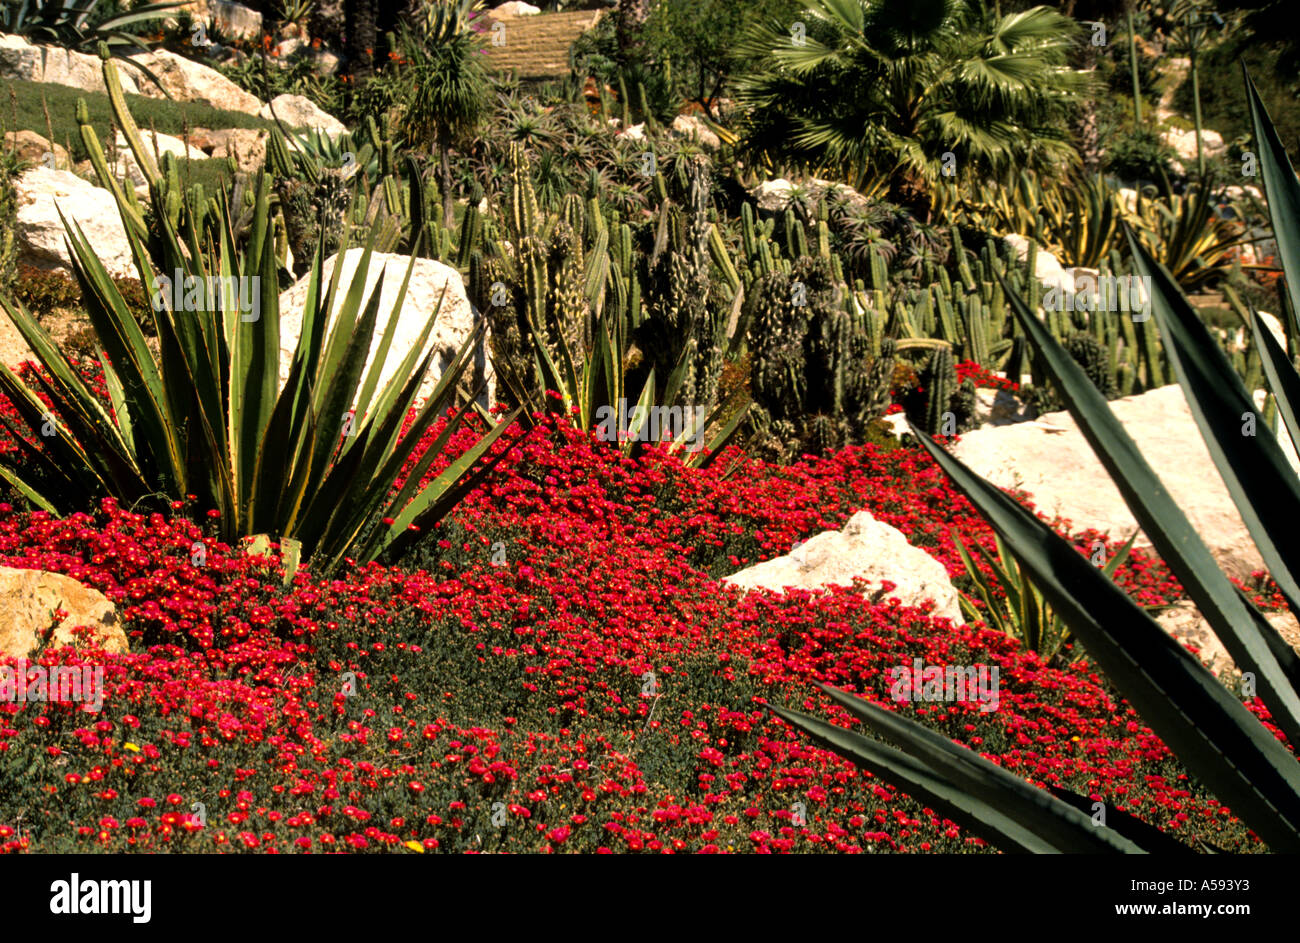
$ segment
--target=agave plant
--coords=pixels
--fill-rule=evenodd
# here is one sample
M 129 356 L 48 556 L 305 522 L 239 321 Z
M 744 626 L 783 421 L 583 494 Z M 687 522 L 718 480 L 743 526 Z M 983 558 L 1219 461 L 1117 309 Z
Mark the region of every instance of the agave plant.
M 1300 766 L 1294 754 L 1195 658 L 1073 547 L 1008 496 L 976 475 L 924 436 L 917 438 L 999 534 L 1005 545 L 1102 670 L 1191 773 L 1276 852 L 1300 852 Z M 872 730 L 898 743 L 900 751 L 853 731 L 783 708 L 773 709 L 786 720 L 1004 849 L 1031 852 L 1119 852 L 1190 851 L 1190 847 L 1114 808 L 1105 809 L 1105 819 L 1086 814 L 1093 800 L 1060 789 L 1042 790 L 910 720 L 845 693 L 827 690 L 831 697 Z M 1018 296 L 1008 291 L 1016 316 L 1059 387 L 1070 411 L 1143 529 L 1242 671 L 1248 694 L 1257 689 L 1275 724 L 1292 744 L 1300 743 L 1300 658 L 1226 576 L 1087 376 Z M 1130 234 L 1136 270 L 1152 280 L 1152 313 L 1211 456 L 1279 589 L 1293 612 L 1300 611 L 1300 536 L 1292 523 L 1300 511 L 1300 483 L 1273 435 L 1253 435 L 1256 410 L 1252 397 L 1170 273 Z M 1300 183 L 1248 74 L 1246 84 L 1269 207 L 1289 292 L 1288 333 L 1294 342 L 1300 305 Z M 1300 440 L 1300 374 L 1254 310 L 1250 321 L 1277 407 L 1293 440 Z
M 996 555 L 980 545 L 975 546 L 992 573 L 992 581 L 979 566 L 954 527 L 949 533 L 984 608 L 977 608 L 969 595 L 962 593 L 958 600 L 964 616 L 971 622 L 982 620 L 992 628 L 1020 641 L 1024 647 L 1037 653 L 1046 662 L 1050 662 L 1063 652 L 1071 640 L 1069 628 L 1053 609 L 1009 551 L 1001 537 L 995 534 Z M 1127 558 L 1137 535 L 1136 531 L 1102 568 L 1103 575 L 1111 577 Z M 999 596 L 995 587 L 1002 587 L 1003 595 Z
M 379 382 L 399 319 L 390 317 L 368 368 L 384 279 L 365 297 L 366 274 L 373 250 L 373 233 L 351 284 L 340 288 L 340 265 L 324 280 L 324 246 L 318 241 L 298 339 L 285 383 L 280 380 L 280 305 L 268 175 L 259 174 L 254 184 L 253 219 L 246 245 L 237 246 L 224 200 L 183 199 L 167 182 L 175 179 L 174 159 L 167 157 L 163 175 L 156 171 L 126 111 L 124 134 L 150 178 L 154 229 L 148 246 L 138 212 L 109 175 L 94 129 L 84 120 L 80 132 L 104 183 L 115 194 L 149 311 L 132 310 L 78 225 L 66 225 L 75 276 L 99 344 L 109 404 L 97 396 L 33 316 L 3 298 L 0 304 L 36 355 L 41 371 L 24 380 L 0 364 L 0 391 L 8 397 L 29 429 L 45 429 L 38 448 L 17 423 L 5 419 L 28 462 L 22 469 L 0 464 L 0 475 L 37 506 L 64 515 L 100 495 L 132 504 L 159 495 L 177 500 L 195 494 L 201 505 L 218 510 L 224 539 L 268 534 L 328 569 L 346 557 L 367 561 L 399 548 L 446 513 L 493 465 L 475 466 L 510 423 L 499 424 L 425 485 L 422 480 L 467 417 L 461 409 L 410 470 L 404 464 L 438 417 L 448 410 L 484 328 L 467 340 L 409 425 L 405 424 L 435 352 L 421 353 L 433 327 L 436 310 L 388 383 Z M 140 323 L 149 321 L 158 337 L 158 354 L 149 351 Z M 415 261 L 412 257 L 395 304 L 401 307 Z M 115 88 L 115 65 L 104 61 L 105 81 Z
M 1227 274 L 1232 262 L 1232 250 L 1249 242 L 1240 223 L 1221 219 L 1216 214 L 1216 203 L 1210 187 L 1198 186 L 1181 196 L 1169 192 L 1157 199 L 1150 199 L 1139 192 L 1133 217 L 1138 240 L 1145 250 L 1164 265 L 1185 290 L 1194 291 Z

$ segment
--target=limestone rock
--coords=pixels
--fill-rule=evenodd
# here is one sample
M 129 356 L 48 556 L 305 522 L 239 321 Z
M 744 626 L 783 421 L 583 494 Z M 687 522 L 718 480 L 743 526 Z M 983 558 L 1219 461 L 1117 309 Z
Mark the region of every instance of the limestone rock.
M 149 80 L 142 81 L 140 91 L 146 97 L 159 98 L 170 97 L 178 101 L 198 102 L 219 109 L 257 115 L 262 107 L 261 101 L 212 68 L 164 49 L 155 49 L 146 54 L 140 54 L 133 59 L 150 69 L 158 79 L 162 89 Z
M 299 95 L 284 94 L 277 97 L 259 110 L 260 116 L 269 120 L 274 116 L 291 128 L 309 128 L 320 129 L 331 135 L 337 135 L 348 131 L 344 124 L 315 105 L 311 100 Z
M 0 78 L 24 79 L 29 81 L 63 85 L 92 92 L 106 92 L 102 75 L 102 62 L 98 56 L 75 51 L 52 45 L 34 45 L 19 35 L 3 34 L 0 38 Z M 119 62 L 119 74 L 124 93 L 137 94 L 140 90 L 136 81 L 137 73 L 130 65 Z
M 225 0 L 209 0 L 209 8 L 212 24 L 221 36 L 232 39 L 259 39 L 263 31 L 263 14 L 243 5 Z
M 6 149 L 14 151 L 19 158 L 34 164 L 49 166 L 53 163 L 52 169 L 68 170 L 72 169 L 72 164 L 67 150 L 57 142 L 51 143 L 42 135 L 30 130 L 21 130 L 16 132 L 9 132 L 4 135 L 4 145 Z
M 490 10 L 490 14 L 494 19 L 499 19 L 512 17 L 537 15 L 541 13 L 540 7 L 518 0 L 509 0 Z
M 196 129 L 191 136 L 191 141 L 206 152 L 207 156 L 215 158 L 235 157 L 240 172 L 251 173 L 259 169 L 265 161 L 269 132 L 256 129 L 226 129 L 218 130 Z
M 23 173 L 15 181 L 17 200 L 16 240 L 20 259 L 38 268 L 66 270 L 71 275 L 71 260 L 66 242 L 66 232 L 58 210 L 80 225 L 87 239 L 111 276 L 135 275 L 132 256 L 116 201 L 108 190 L 94 185 L 70 172 L 38 166 Z
M 123 653 L 128 650 L 127 639 L 112 602 L 101 593 L 67 576 L 38 570 L 0 567 L 0 605 L 5 615 L 0 621 L 0 654 L 20 658 L 32 656 L 45 644 L 44 637 L 53 623 L 52 613 L 59 608 L 69 615 L 55 627 L 49 641 L 50 646 L 98 647 L 110 653 Z M 82 627 L 93 629 L 95 636 L 82 642 L 73 631 Z
M 718 149 L 721 143 L 719 138 L 701 118 L 691 115 L 678 115 L 672 122 L 671 129 L 674 135 L 688 139 L 692 139 L 698 142 L 700 146 L 712 150 Z
M 431 313 L 438 311 L 431 335 L 423 351 L 436 350 L 418 396 L 425 399 L 475 327 L 475 315 L 457 270 L 434 260 L 417 259 L 402 307 L 396 314 L 398 326 L 380 378 L 381 385 L 390 380 L 417 339 Z M 366 300 L 384 272 L 384 285 L 367 368 L 372 362 L 394 307 L 409 258 L 396 254 L 374 253 L 366 273 Z M 280 382 L 286 383 L 301 331 L 309 278 L 305 276 L 280 295 L 281 337 Z M 338 313 L 365 250 L 354 247 L 344 256 L 337 295 L 328 331 L 332 332 Z M 466 372 L 467 381 L 479 376 L 487 380 L 487 403 L 491 403 L 495 390 L 494 375 L 484 347 L 479 348 Z M 327 284 L 338 261 L 337 255 L 325 260 L 322 279 Z M 444 289 L 446 294 L 438 308 Z
M 787 588 L 815 589 L 830 585 L 850 586 L 855 576 L 869 580 L 869 591 L 887 579 L 897 586 L 887 595 L 898 598 L 904 605 L 919 606 L 926 598 L 935 600 L 934 616 L 960 621 L 961 617 L 957 593 L 943 564 L 921 549 L 910 545 L 901 531 L 876 519 L 866 510 L 854 514 L 842 531 L 823 532 L 798 545 L 789 554 L 759 563 L 726 577 L 723 581 L 747 590 L 760 587 L 782 593 Z
M 170 153 L 181 159 L 204 160 L 207 155 L 200 149 L 192 144 L 187 148 L 184 141 L 173 136 L 141 129 L 140 135 L 147 153 L 158 163 L 164 153 Z M 147 185 L 147 180 L 128 144 L 126 137 L 118 130 L 115 139 L 115 158 L 109 169 L 118 180 L 129 179 L 133 186 Z
M 1046 413 L 1035 421 L 975 430 L 961 437 L 952 453 L 979 475 L 1003 488 L 1020 487 L 1030 494 L 1037 508 L 1047 515 L 1058 514 L 1071 521 L 1074 529 L 1095 528 L 1123 540 L 1138 527 L 1117 489 L 1067 411 Z M 1244 579 L 1264 565 L 1215 467 L 1179 385 L 1172 385 L 1112 401 L 1110 407 L 1227 574 Z M 1288 436 L 1282 431 L 1279 440 L 1293 467 L 1300 467 Z M 1139 535 L 1136 546 L 1150 548 L 1145 535 Z M 1257 434 L 1268 434 L 1261 423 Z
M 808 194 L 813 201 L 818 202 L 824 199 L 840 199 L 856 209 L 866 207 L 869 203 L 866 197 L 847 185 L 814 177 L 797 182 L 784 178 L 777 178 L 760 183 L 749 192 L 755 198 L 760 209 L 775 212 L 783 211 L 792 200 L 796 188 Z

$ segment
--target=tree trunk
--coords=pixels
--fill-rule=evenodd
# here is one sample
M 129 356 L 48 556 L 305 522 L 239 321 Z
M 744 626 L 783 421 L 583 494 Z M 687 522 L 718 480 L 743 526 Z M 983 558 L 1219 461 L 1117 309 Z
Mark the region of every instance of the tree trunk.
M 309 20 L 309 30 L 312 37 L 320 39 L 324 45 L 336 49 L 343 49 L 345 45 L 346 28 L 344 0 L 317 0 Z

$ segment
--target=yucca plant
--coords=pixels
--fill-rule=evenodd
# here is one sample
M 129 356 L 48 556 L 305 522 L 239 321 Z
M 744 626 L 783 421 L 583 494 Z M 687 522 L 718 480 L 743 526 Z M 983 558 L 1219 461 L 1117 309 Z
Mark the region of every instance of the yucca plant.
M 95 496 L 111 496 L 131 505 L 157 495 L 177 500 L 196 494 L 200 505 L 218 510 L 223 539 L 266 534 L 328 570 L 346 557 L 367 561 L 400 547 L 445 514 L 494 462 L 475 467 L 511 422 L 500 423 L 427 484 L 420 483 L 468 415 L 459 410 L 397 486 L 407 460 L 437 418 L 449 409 L 484 327 L 466 341 L 408 427 L 403 427 L 435 352 L 421 353 L 434 325 L 435 310 L 389 383 L 379 383 L 399 319 L 390 317 L 369 369 L 365 362 L 375 336 L 383 280 L 365 297 L 373 232 L 350 285 L 340 288 L 340 266 L 324 281 L 324 246 L 318 242 L 298 341 L 286 382 L 280 383 L 280 312 L 269 176 L 257 176 L 252 221 L 246 245 L 237 246 L 224 200 L 184 200 L 166 184 L 171 173 L 150 179 L 154 228 L 146 246 L 137 212 L 113 186 L 149 311 L 132 310 L 78 225 L 66 225 L 74 272 L 91 326 L 97 335 L 110 404 L 101 401 L 35 318 L 5 298 L 0 304 L 34 352 L 42 371 L 25 380 L 0 364 L 0 386 L 30 430 L 43 429 L 40 449 L 26 439 L 18 424 L 5 420 L 30 464 L 20 469 L 0 464 L 0 475 L 37 506 L 57 515 L 80 509 Z M 111 183 L 94 130 L 85 122 L 80 131 L 106 186 Z M 153 168 L 128 113 L 124 132 L 142 166 Z M 159 340 L 156 356 L 146 344 L 141 322 L 150 322 Z M 395 304 L 400 310 L 414 265 L 412 257 Z M 115 81 L 115 66 L 104 61 L 106 83 Z
M 918 433 L 921 443 L 982 514 L 1101 669 L 1193 775 L 1276 852 L 1300 852 L 1300 766 L 1294 754 L 1198 661 L 1097 568 L 1020 505 Z M 858 733 L 779 707 L 776 713 L 863 767 L 895 781 L 917 798 L 1009 852 L 1118 852 L 1191 851 L 1189 847 L 1115 809 L 1107 808 L 1103 824 L 1085 812 L 1093 801 L 1060 789 L 1040 790 L 933 731 L 851 695 L 827 689 L 831 697 L 874 731 L 898 743 L 900 751 Z M 1153 545 L 1184 587 L 1240 669 L 1247 695 L 1257 690 L 1276 725 L 1292 744 L 1300 743 L 1300 658 L 1226 576 L 1092 383 L 1016 294 L 1007 292 L 1017 317 L 1056 382 L 1069 409 Z M 1152 278 L 1152 314 L 1213 460 L 1290 610 L 1300 612 L 1300 535 L 1292 523 L 1300 513 L 1300 483 L 1273 435 L 1253 435 L 1256 410 L 1251 396 L 1169 272 L 1130 235 L 1137 274 Z M 1248 74 L 1246 81 L 1267 198 L 1289 293 L 1288 331 L 1296 337 L 1295 311 L 1300 309 L 1300 184 Z M 1300 375 L 1253 310 L 1251 323 L 1277 407 L 1293 440 L 1300 438 Z

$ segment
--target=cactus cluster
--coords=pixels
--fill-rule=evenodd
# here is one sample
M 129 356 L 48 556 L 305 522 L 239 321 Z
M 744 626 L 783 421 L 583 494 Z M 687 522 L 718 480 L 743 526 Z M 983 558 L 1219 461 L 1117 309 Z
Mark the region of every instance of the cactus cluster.
M 820 454 L 866 438 L 869 424 L 881 416 L 888 404 L 895 360 L 893 341 L 873 339 L 866 324 L 874 317 L 868 312 L 856 313 L 845 303 L 843 286 L 836 278 L 830 260 L 809 255 L 793 262 L 789 272 L 778 269 L 760 277 L 753 287 L 750 341 L 751 369 L 751 451 L 769 460 L 787 462 L 804 453 Z

